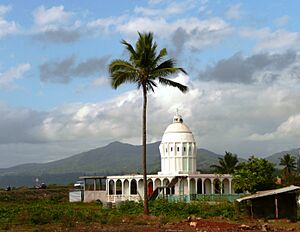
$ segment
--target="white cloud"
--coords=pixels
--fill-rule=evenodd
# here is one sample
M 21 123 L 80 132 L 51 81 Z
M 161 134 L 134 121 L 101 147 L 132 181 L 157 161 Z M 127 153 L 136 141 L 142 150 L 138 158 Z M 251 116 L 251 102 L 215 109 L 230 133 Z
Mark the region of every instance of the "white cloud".
M 63 5 L 55 6 L 48 8 L 41 6 L 35 9 L 32 14 L 34 19 L 34 24 L 30 33 L 32 34 L 34 38 L 42 42 L 61 43 L 70 43 L 79 40 L 82 34 L 80 30 L 81 28 L 81 22 L 78 20 L 71 20 L 75 14 L 71 12 L 65 10 Z
M 0 39 L 10 34 L 13 34 L 18 32 L 18 28 L 16 23 L 13 21 L 8 21 L 4 18 L 7 13 L 11 10 L 11 6 L 1 5 L 0 6 Z
M 168 124 L 172 122 L 172 118 L 178 108 L 184 120 L 192 130 L 199 147 L 203 147 L 222 154 L 225 150 L 234 152 L 240 155 L 248 155 L 252 154 L 265 155 L 292 147 L 298 144 L 300 133 L 300 106 L 299 97 L 300 80 L 288 74 L 288 70 L 286 69 L 279 73 L 280 77 L 271 85 L 261 82 L 251 85 L 243 85 L 231 83 L 225 83 L 193 81 L 184 75 L 179 75 L 174 80 L 189 86 L 190 90 L 185 94 L 181 93 L 178 89 L 159 85 L 155 92 L 148 95 L 148 142 L 160 140 L 163 133 Z M 54 151 L 59 151 L 60 158 L 83 150 L 117 140 L 136 144 L 140 144 L 141 128 L 142 95 L 140 90 L 132 90 L 125 93 L 108 101 L 91 104 L 87 103 L 72 103 L 61 106 L 48 112 L 37 112 L 29 109 L 11 108 L 1 105 L 0 132 L 0 152 L 8 148 L 2 148 L 6 144 L 29 144 L 42 150 L 43 145 L 47 149 L 55 145 Z M 52 160 L 59 157 L 52 152 L 45 149 L 43 161 Z M 36 151 L 36 161 L 39 161 L 40 153 Z M 29 145 L 25 145 L 29 155 Z M 297 66 L 297 60 L 292 66 Z M 34 160 L 33 153 L 30 158 Z
M 179 48 L 185 47 L 194 50 L 200 50 L 204 48 L 218 44 L 233 32 L 233 28 L 228 23 L 221 18 L 217 17 L 210 17 L 203 19 L 187 14 L 183 15 L 190 10 L 194 11 L 196 8 L 207 7 L 207 2 L 205 1 L 198 2 L 198 1 L 191 0 L 187 2 L 176 2 L 170 1 L 157 4 L 154 5 L 150 4 L 150 7 L 136 7 L 131 15 L 129 14 L 113 17 L 101 18 L 91 21 L 87 25 L 88 29 L 96 32 L 100 35 L 111 33 L 121 33 L 127 39 L 136 39 L 137 31 L 142 32 L 152 31 L 157 37 L 165 41 L 169 41 L 172 46 L 172 39 L 174 36 L 182 38 L 177 40 L 175 45 L 178 53 Z M 178 14 L 182 14 L 182 16 L 175 19 L 172 16 Z M 181 45 L 177 44 L 180 40 Z
M 237 5 L 230 6 L 228 10 L 225 13 L 225 17 L 229 19 L 239 19 L 241 15 L 241 14 L 240 10 L 241 11 L 240 7 L 241 9 L 241 4 L 235 4 Z
M 249 139 L 255 141 L 267 141 L 274 140 L 272 141 L 284 140 L 294 138 L 300 138 L 300 112 L 299 114 L 290 116 L 289 118 L 278 126 L 274 132 L 267 133 L 263 134 L 259 134 L 255 133 L 249 136 Z
M 278 27 L 284 27 L 289 21 L 289 16 L 285 15 L 276 19 L 275 20 L 275 25 Z
M 194 7 L 194 5 L 193 1 L 185 1 L 183 2 L 177 3 L 179 2 L 173 2 L 169 3 L 166 7 L 153 8 L 145 7 L 137 7 L 133 10 L 136 14 L 140 14 L 144 16 L 161 17 L 162 15 L 165 17 L 167 17 L 173 15 L 180 14 L 184 12 L 193 7 Z
M 61 6 L 54 6 L 50 8 L 47 9 L 43 6 L 41 6 L 35 9 L 33 13 L 34 20 L 37 25 L 43 27 L 43 28 L 52 27 L 50 26 L 65 24 L 69 20 L 72 15 L 72 13 L 71 12 L 67 12 L 64 10 L 64 6 L 60 5 Z
M 0 17 L 6 16 L 4 15 L 7 14 L 10 10 L 11 12 L 12 7 L 7 5 L 0 5 Z
M 17 66 L 10 69 L 10 70 L 3 72 L 5 73 L 0 73 L 0 88 L 3 89 L 11 88 L 14 86 L 14 82 L 19 79 L 23 78 L 24 74 L 30 70 L 31 66 L 31 65 L 27 63 L 25 64 L 21 64 Z
M 258 41 L 257 42 L 255 49 L 257 51 L 268 51 L 272 52 L 285 51 L 289 49 L 299 49 L 299 44 L 300 40 L 299 33 L 297 32 L 292 32 L 282 29 L 280 29 L 272 32 L 270 28 L 255 29 L 249 28 L 245 28 L 241 30 L 241 36 L 254 39 Z

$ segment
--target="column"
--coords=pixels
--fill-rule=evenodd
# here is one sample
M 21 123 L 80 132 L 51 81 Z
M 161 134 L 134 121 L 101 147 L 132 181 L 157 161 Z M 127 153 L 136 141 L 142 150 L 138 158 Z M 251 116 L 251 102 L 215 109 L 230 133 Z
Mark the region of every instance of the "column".
M 195 193 L 198 194 L 198 178 L 195 178 Z
M 123 201 L 124 193 L 124 179 L 121 179 L 121 187 L 122 195 L 122 199 Z
M 190 195 L 190 179 L 188 176 L 187 181 L 187 185 L 188 183 L 187 190 L 187 195 Z
M 201 182 L 202 188 L 201 194 L 205 194 L 204 187 L 204 181 L 206 180 L 201 178 Z
M 211 194 L 214 194 L 214 179 L 210 179 L 211 183 Z
M 114 179 L 114 195 L 116 195 L 116 181 Z
M 232 194 L 232 188 L 231 190 L 232 186 L 232 179 L 228 179 L 229 181 L 229 194 Z
M 223 183 L 223 179 L 220 179 L 220 193 L 222 196 L 223 192 L 223 186 L 224 188 Z
M 94 179 L 93 183 L 94 187 L 94 191 L 96 191 L 96 179 Z
M 155 182 L 155 178 L 153 182 L 153 179 L 151 178 L 153 185 L 153 190 L 154 192 L 156 187 Z
M 109 197 L 109 179 L 106 179 L 106 192 Z

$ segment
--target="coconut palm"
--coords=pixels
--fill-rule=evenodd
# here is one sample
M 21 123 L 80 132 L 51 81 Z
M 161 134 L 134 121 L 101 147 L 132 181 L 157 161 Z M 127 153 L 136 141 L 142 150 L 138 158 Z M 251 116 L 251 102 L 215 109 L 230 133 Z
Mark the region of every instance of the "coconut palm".
M 219 160 L 219 165 L 211 165 L 210 167 L 215 169 L 215 172 L 221 174 L 233 174 L 235 169 L 236 169 L 238 162 L 237 155 L 233 154 L 229 152 L 225 151 L 225 153 L 224 158 L 218 158 Z
M 283 175 L 286 182 L 288 182 L 292 176 L 293 173 L 296 169 L 296 164 L 295 157 L 289 154 L 285 154 L 284 156 L 280 158 L 280 165 L 284 166 L 283 170 Z
M 117 88 L 124 83 L 135 83 L 139 89 L 142 88 L 143 98 L 142 130 L 142 161 L 143 171 L 144 193 L 144 213 L 149 214 L 148 204 L 147 183 L 146 147 L 146 122 L 147 96 L 148 92 L 154 91 L 154 90 L 158 83 L 168 86 L 177 87 L 180 91 L 185 92 L 188 90 L 187 86 L 178 83 L 168 79 L 166 79 L 167 76 L 181 72 L 186 73 L 184 69 L 176 67 L 175 61 L 172 59 L 164 59 L 168 51 L 164 48 L 157 53 L 157 44 L 153 40 L 153 33 L 138 33 L 139 37 L 134 47 L 123 39 L 121 42 L 125 47 L 129 54 L 129 60 L 116 59 L 111 62 L 109 66 L 109 72 L 111 77 L 111 84 L 113 88 Z

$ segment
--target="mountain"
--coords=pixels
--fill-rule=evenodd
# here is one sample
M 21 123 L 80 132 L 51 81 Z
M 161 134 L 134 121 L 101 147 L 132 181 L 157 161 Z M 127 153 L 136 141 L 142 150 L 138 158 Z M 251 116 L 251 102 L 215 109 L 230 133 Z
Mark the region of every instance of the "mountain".
M 267 157 L 266 158 L 266 159 L 275 164 L 277 168 L 281 168 L 283 167 L 279 165 L 280 159 L 280 158 L 286 154 L 289 154 L 296 158 L 294 159 L 297 161 L 299 156 L 299 152 L 300 148 L 295 148 L 297 149 L 286 150 L 288 151 L 282 151 L 274 154 Z
M 24 164 L 4 169 L 0 169 L 0 186 L 4 187 L 8 185 L 17 186 L 27 185 L 31 186 L 35 184 L 35 179 L 38 178 L 48 183 L 66 184 L 67 183 L 74 182 L 80 175 L 117 175 L 135 173 L 141 173 L 141 146 L 139 146 L 118 142 L 114 142 L 102 147 L 98 148 L 59 160 L 51 162 L 39 164 L 38 163 Z M 210 165 L 217 163 L 219 158 L 223 156 L 204 149 L 198 149 L 197 160 L 197 169 L 203 171 L 207 171 L 210 169 Z M 159 146 L 160 142 L 147 144 L 147 161 L 149 173 L 157 173 L 160 169 L 160 163 Z

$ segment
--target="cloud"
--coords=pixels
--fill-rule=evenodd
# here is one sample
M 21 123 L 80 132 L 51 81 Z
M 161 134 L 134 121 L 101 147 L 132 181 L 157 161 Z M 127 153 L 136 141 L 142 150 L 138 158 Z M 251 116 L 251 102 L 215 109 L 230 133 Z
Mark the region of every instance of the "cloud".
M 190 80 L 188 76 L 178 75 L 174 80 L 189 86 L 190 91 L 183 95 L 178 89 L 159 85 L 155 92 L 149 94 L 148 115 L 148 142 L 160 140 L 165 129 L 172 120 L 177 107 L 184 120 L 191 129 L 197 142 L 198 147 L 203 147 L 219 153 L 228 150 L 243 156 L 253 154 L 262 155 L 271 154 L 280 150 L 286 149 L 297 145 L 299 140 L 300 105 L 299 98 L 300 80 L 288 75 L 284 71 L 272 84 L 261 82 L 254 85 L 237 85 L 229 83 L 208 82 L 196 80 Z M 71 103 L 60 106 L 48 112 L 39 112 L 24 108 L 15 108 L 1 105 L 0 134 L 0 155 L 4 151 L 2 147 L 9 143 L 14 144 L 32 144 L 41 150 L 44 145 L 43 161 L 60 157 L 54 155 L 52 151 L 46 151 L 52 146 L 56 146 L 55 150 L 59 150 L 61 157 L 65 157 L 68 149 L 73 151 L 67 155 L 74 154 L 78 151 L 102 145 L 111 141 L 117 140 L 136 144 L 140 143 L 141 129 L 142 93 L 138 90 L 131 90 L 104 102 L 92 103 Z M 41 160 L 40 155 L 36 149 L 35 156 L 37 161 Z M 267 134 L 276 133 L 273 137 Z M 28 154 L 30 149 L 26 147 Z M 268 138 L 258 137 L 261 135 Z
M 263 134 L 254 133 L 247 138 L 250 140 L 257 141 L 261 141 L 280 140 L 285 140 L 290 138 L 291 137 L 300 138 L 300 114 L 296 114 L 298 115 L 293 115 L 291 116 L 285 121 L 278 126 L 274 132 L 267 133 Z
M 191 0 L 192 1 L 182 3 L 180 2 L 164 2 L 152 5 L 151 3 L 149 7 L 136 7 L 131 15 L 129 14 L 113 17 L 101 18 L 88 22 L 87 27 L 90 31 L 98 33 L 100 35 L 111 33 L 121 33 L 127 40 L 136 39 L 137 31 L 144 32 L 152 31 L 160 39 L 164 41 L 172 42 L 178 52 L 185 48 L 194 51 L 199 51 L 208 47 L 217 45 L 226 38 L 233 32 L 233 28 L 224 20 L 218 17 L 209 17 L 205 19 L 201 19 L 198 17 L 184 15 L 175 19 L 171 16 L 175 14 L 181 14 L 189 10 L 196 10 L 194 8 L 206 6 L 207 2 L 203 1 L 199 2 Z
M 77 41 L 81 38 L 82 34 L 80 29 L 81 25 L 80 26 L 80 21 L 73 21 L 71 20 L 75 14 L 72 12 L 65 11 L 64 6 L 60 5 L 61 6 L 55 6 L 48 8 L 41 6 L 37 8 L 33 11 L 34 24 L 32 32 L 32 37 L 37 40 L 46 43 L 69 43 Z
M 59 61 L 50 61 L 39 65 L 39 69 L 40 77 L 41 81 L 45 82 L 62 83 L 69 83 L 73 78 L 82 77 L 89 77 L 101 73 L 105 70 L 108 59 L 109 57 L 105 56 L 98 58 L 91 58 L 76 64 L 76 60 L 75 56 L 71 56 Z
M 187 1 L 183 2 L 173 2 L 169 3 L 165 6 L 160 6 L 159 8 L 147 7 L 135 7 L 134 12 L 134 13 L 144 15 L 142 16 L 160 17 L 161 15 L 165 15 L 163 16 L 166 17 L 173 15 L 180 14 L 194 7 L 195 6 L 194 1 Z M 154 4 L 149 4 L 152 5 Z
M 61 6 L 54 6 L 50 8 L 46 9 L 43 5 L 37 8 L 33 11 L 33 15 L 34 19 L 36 25 L 42 26 L 45 29 L 52 26 L 64 24 L 69 20 L 72 15 L 72 13 L 71 12 L 67 12 L 64 10 L 64 6 L 60 5 Z
M 190 49 L 196 51 L 218 44 L 232 32 L 232 29 L 226 22 L 219 18 L 212 18 L 204 20 L 200 20 L 197 18 L 185 18 L 181 19 L 171 22 L 169 22 L 162 18 L 154 19 L 149 18 L 145 17 L 137 17 L 139 18 L 134 18 L 118 26 L 117 30 L 126 35 L 131 36 L 136 36 L 136 32 L 139 31 L 144 32 L 146 27 L 148 31 L 153 31 L 156 35 L 165 40 L 167 40 L 172 37 L 176 47 L 185 47 Z M 177 39 L 182 36 L 187 40 L 181 39 Z
M 17 24 L 13 21 L 8 21 L 4 18 L 7 13 L 11 10 L 11 6 L 1 5 L 0 6 L 0 39 L 8 35 L 17 33 L 18 31 L 18 29 Z
M 61 28 L 59 29 L 50 29 L 46 31 L 33 35 L 33 38 L 43 42 L 62 43 L 67 43 L 74 42 L 80 39 L 81 35 L 81 34 L 79 30 L 70 30 Z
M 239 19 L 241 15 L 240 8 L 241 8 L 241 4 L 235 4 L 237 5 L 230 6 L 228 10 L 225 13 L 225 17 L 229 19 Z
M 10 70 L 3 72 L 5 73 L 0 73 L 0 89 L 9 89 L 13 87 L 16 80 L 23 78 L 24 74 L 30 70 L 31 66 L 31 65 L 27 63 L 25 64 L 21 64 L 17 66 L 10 69 Z
M 300 40 L 299 33 L 297 32 L 291 32 L 283 29 L 279 29 L 275 31 L 271 31 L 271 29 L 267 28 L 257 29 L 246 28 L 242 29 L 240 33 L 242 37 L 251 38 L 255 39 L 257 42 L 255 49 L 255 51 L 260 52 L 262 51 L 277 52 L 285 51 L 289 49 L 294 49 L 299 50 L 299 44 Z
M 278 27 L 284 27 L 289 21 L 289 16 L 285 15 L 276 19 L 275 20 L 275 25 Z
M 269 83 L 272 82 L 280 76 L 283 70 L 293 65 L 297 66 L 299 63 L 299 57 L 296 52 L 292 51 L 288 51 L 282 54 L 275 54 L 263 53 L 255 54 L 249 57 L 245 57 L 240 53 L 236 53 L 231 57 L 227 59 L 223 59 L 219 61 L 213 66 L 207 66 L 207 68 L 199 74 L 199 79 L 207 81 L 211 81 L 248 84 L 261 81 Z M 292 75 L 294 71 L 293 67 L 289 70 L 289 74 Z

